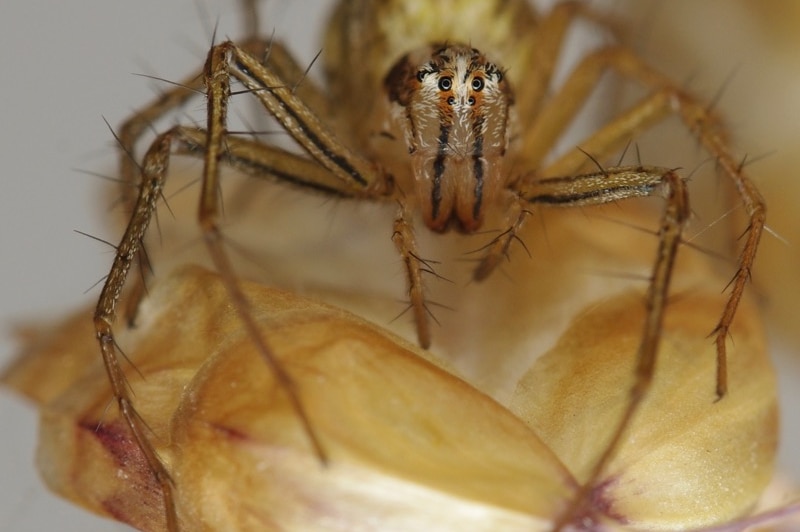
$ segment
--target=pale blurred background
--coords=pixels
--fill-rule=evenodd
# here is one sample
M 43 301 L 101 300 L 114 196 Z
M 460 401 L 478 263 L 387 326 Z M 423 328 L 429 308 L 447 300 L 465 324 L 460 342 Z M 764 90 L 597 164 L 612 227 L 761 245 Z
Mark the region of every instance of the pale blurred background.
M 86 0 L 48 4 L 13 0 L 0 6 L 0 65 L 4 70 L 0 89 L 0 115 L 4 123 L 0 152 L 6 189 L 1 196 L 2 287 L 0 294 L 3 330 L 0 363 L 7 361 L 15 352 L 12 325 L 56 317 L 97 296 L 99 290 L 91 286 L 106 274 L 113 255 L 104 245 L 72 232 L 79 230 L 116 242 L 121 229 L 110 222 L 108 184 L 75 169 L 114 174 L 113 141 L 102 117 L 114 125 L 152 97 L 155 82 L 131 75 L 138 72 L 178 80 L 200 65 L 210 40 L 210 28 L 219 17 L 219 35 L 237 37 L 241 29 L 232 3 L 188 0 L 121 2 Z M 800 224 L 796 215 L 800 194 L 798 142 L 800 138 L 800 42 L 794 29 L 800 21 L 798 14 L 784 11 L 789 2 L 723 1 L 673 1 L 668 3 L 607 1 L 636 21 L 628 38 L 677 80 L 711 98 L 734 72 L 718 105 L 729 117 L 738 153 L 754 158 L 767 156 L 747 168 L 764 192 L 769 205 L 769 224 L 787 243 L 766 234 L 756 269 L 756 286 L 763 301 L 776 355 L 780 358 L 782 392 L 786 394 L 781 469 L 794 478 L 800 478 L 800 466 L 789 450 L 800 448 L 800 417 L 793 410 L 800 380 L 798 278 L 800 270 Z M 126 529 L 92 517 L 47 494 L 32 467 L 36 420 L 32 409 L 2 390 L 0 396 L 0 531 Z M 290 43 L 301 62 L 309 62 L 317 51 L 319 28 L 331 0 L 266 1 L 264 27 Z M 658 156 L 643 142 L 642 156 Z M 188 109 L 202 112 L 202 101 Z

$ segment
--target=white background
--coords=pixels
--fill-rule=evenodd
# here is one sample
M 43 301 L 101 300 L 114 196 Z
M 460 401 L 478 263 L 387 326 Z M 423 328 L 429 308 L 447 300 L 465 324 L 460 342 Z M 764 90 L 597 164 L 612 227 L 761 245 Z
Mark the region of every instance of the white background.
M 16 350 L 10 327 L 25 321 L 57 316 L 97 296 L 98 289 L 83 293 L 107 272 L 112 256 L 106 247 L 72 231 L 79 230 L 116 242 L 118 229 L 104 224 L 109 206 L 102 181 L 75 170 L 82 169 L 113 174 L 112 138 L 102 118 L 116 126 L 135 107 L 151 99 L 153 82 L 131 73 L 147 73 L 177 80 L 201 64 L 210 39 L 209 27 L 219 15 L 221 36 L 238 36 L 239 24 L 229 2 L 208 6 L 206 14 L 197 13 L 202 0 L 138 0 L 130 3 L 105 0 L 73 0 L 69 2 L 47 2 L 40 0 L 4 0 L 0 6 L 0 184 L 0 308 L 3 333 L 0 345 L 0 364 L 10 358 Z M 2 390 L 0 394 L 0 529 L 12 532 L 48 530 L 94 530 L 125 529 L 93 517 L 45 493 L 32 466 L 36 419 L 32 409 Z M 330 1 L 268 1 L 268 32 L 274 24 L 278 35 L 289 39 L 302 63 L 314 57 L 319 22 Z

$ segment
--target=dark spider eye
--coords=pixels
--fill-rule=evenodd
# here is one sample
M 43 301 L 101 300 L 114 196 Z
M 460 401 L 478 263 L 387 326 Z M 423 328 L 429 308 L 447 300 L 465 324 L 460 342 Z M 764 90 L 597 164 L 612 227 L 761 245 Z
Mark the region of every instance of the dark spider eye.
M 438 88 L 442 91 L 449 91 L 452 87 L 452 78 L 450 77 L 441 77 L 438 83 Z
M 421 70 L 417 72 L 416 77 L 419 82 L 422 82 L 426 76 L 427 76 L 428 72 L 424 70 Z
M 473 78 L 471 86 L 474 91 L 479 92 L 484 88 L 484 82 L 483 78 L 479 77 L 474 77 L 476 78 Z
M 455 98 L 451 96 L 447 99 L 447 103 L 450 105 L 454 105 L 455 103 Z

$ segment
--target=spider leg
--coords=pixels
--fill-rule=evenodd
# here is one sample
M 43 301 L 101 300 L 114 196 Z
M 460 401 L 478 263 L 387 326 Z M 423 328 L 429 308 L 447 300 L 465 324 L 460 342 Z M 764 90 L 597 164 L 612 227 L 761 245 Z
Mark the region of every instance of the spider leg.
M 199 70 L 160 94 L 156 99 L 137 111 L 120 126 L 117 136 L 120 149 L 119 167 L 120 183 L 120 195 L 123 203 L 132 210 L 137 197 L 131 192 L 137 189 L 140 176 L 136 148 L 147 130 L 153 127 L 158 120 L 181 107 L 193 98 L 205 94 L 205 82 L 203 76 L 203 70 Z M 281 79 L 290 80 L 294 93 L 308 105 L 318 115 L 326 117 L 328 108 L 327 99 L 319 88 L 306 76 L 306 72 L 281 43 L 252 37 L 242 43 L 240 48 L 255 57 L 259 57 L 262 63 L 274 70 Z M 136 279 L 132 294 L 126 300 L 125 315 L 129 324 L 133 325 L 140 302 L 146 293 L 145 282 L 149 273 L 137 265 L 141 273 Z M 313 168 L 309 181 L 321 179 L 321 173 L 318 168 Z M 244 2 L 244 12 L 249 15 L 254 12 L 252 2 Z M 260 175 L 269 175 L 269 163 L 256 172 Z M 252 167 L 247 171 L 253 174 Z M 286 178 L 292 173 L 285 173 Z
M 529 70 L 517 74 L 524 77 L 522 84 L 526 93 L 526 98 L 519 102 L 519 110 L 521 123 L 531 123 L 538 114 L 547 96 L 555 68 L 558 63 L 566 32 L 576 16 L 587 13 L 587 7 L 585 3 L 579 2 L 562 2 L 557 4 L 542 18 L 529 46 L 532 54 L 529 63 Z
M 224 248 L 222 235 L 218 222 L 220 215 L 220 171 L 219 162 L 229 154 L 226 144 L 229 140 L 226 134 L 227 108 L 231 94 L 230 81 L 231 75 L 235 76 L 257 96 L 268 110 L 294 138 L 320 164 L 338 179 L 338 187 L 364 193 L 370 184 L 380 186 L 384 184 L 382 177 L 370 163 L 345 147 L 323 125 L 315 114 L 293 93 L 291 88 L 271 69 L 231 42 L 226 42 L 212 48 L 207 59 L 204 76 L 207 89 L 207 129 L 198 220 L 210 255 L 224 283 L 243 325 L 276 379 L 285 390 L 314 450 L 324 463 L 326 459 L 325 451 L 314 430 L 291 379 L 260 332 L 251 310 L 249 302 L 239 286 L 238 278 Z M 237 147 L 247 146 L 247 143 L 235 143 Z M 266 158 L 271 156 L 267 147 Z
M 295 94 L 292 86 L 279 77 L 277 73 L 231 42 L 227 42 L 214 47 L 209 55 L 207 75 L 209 89 L 209 124 L 210 144 L 218 141 L 223 131 L 225 124 L 219 121 L 224 115 L 227 97 L 230 92 L 227 77 L 234 76 L 257 97 L 268 111 L 310 156 L 355 190 L 363 190 L 365 195 L 378 196 L 386 195 L 390 188 L 390 180 L 377 167 L 344 144 L 335 133 L 326 127 L 314 111 L 310 108 Z M 220 122 L 218 127 L 212 122 Z
M 120 126 L 118 134 L 120 148 L 120 160 L 121 194 L 126 204 L 132 205 L 136 198 L 130 192 L 138 187 L 139 172 L 136 148 L 144 133 L 160 119 L 184 105 L 192 98 L 205 94 L 205 81 L 201 69 L 179 82 L 174 84 L 146 106 L 138 110 Z M 303 101 L 317 114 L 324 116 L 328 106 L 327 101 L 321 90 L 305 74 L 305 69 L 301 67 L 284 46 L 279 41 L 268 41 L 258 38 L 251 38 L 241 44 L 241 49 L 252 56 L 261 58 L 262 63 L 267 64 L 281 79 L 289 80 L 296 96 Z
M 410 301 L 410 307 L 414 317 L 419 345 L 427 349 L 430 345 L 431 340 L 429 320 L 429 312 L 425 304 L 424 284 L 422 277 L 426 267 L 424 262 L 419 256 L 410 215 L 405 204 L 398 199 L 399 211 L 394 223 L 392 239 L 401 257 L 407 274 L 408 290 Z
M 576 68 L 558 93 L 552 98 L 523 139 L 523 151 L 532 168 L 536 168 L 553 142 L 563 131 L 578 111 L 604 71 L 610 69 L 651 89 L 652 93 L 581 143 L 583 150 L 603 155 L 624 144 L 639 130 L 647 127 L 671 114 L 677 114 L 689 131 L 715 160 L 718 166 L 729 179 L 738 193 L 749 219 L 738 261 L 739 266 L 730 283 L 730 295 L 714 331 L 717 354 L 717 372 L 716 393 L 720 399 L 727 393 L 726 344 L 729 331 L 746 286 L 765 224 L 766 208 L 763 198 L 750 178 L 743 173 L 741 165 L 731 152 L 720 119 L 699 100 L 650 67 L 628 49 L 617 47 L 601 50 L 585 58 Z M 541 170 L 540 176 L 567 175 L 587 164 L 586 154 L 575 149 Z
M 533 168 L 537 168 L 548 150 L 577 113 L 605 70 L 610 68 L 652 90 L 650 94 L 581 143 L 582 149 L 569 152 L 540 171 L 541 176 L 569 175 L 592 163 L 585 156 L 585 151 L 605 156 L 625 143 L 639 130 L 650 126 L 671 114 L 677 114 L 687 128 L 711 155 L 736 188 L 750 220 L 739 260 L 740 266 L 731 283 L 731 292 L 715 330 L 717 357 L 717 395 L 721 398 L 727 391 L 726 339 L 751 269 L 765 221 L 765 205 L 758 191 L 731 154 L 719 118 L 694 97 L 649 67 L 631 52 L 623 48 L 608 48 L 589 56 L 577 67 L 559 92 L 548 103 L 523 140 L 523 152 Z M 688 203 L 683 182 L 670 177 L 668 202 L 660 230 L 658 257 L 647 295 L 647 314 L 645 328 L 639 350 L 636 380 L 631 391 L 631 399 L 610 442 L 578 496 L 559 523 L 559 528 L 578 517 L 604 469 L 610 461 L 649 386 L 653 372 L 671 271 L 682 228 L 688 216 Z M 573 204 L 574 200 L 597 195 L 591 178 L 583 177 L 538 179 L 527 175 L 519 184 L 520 194 L 535 203 Z M 605 181 L 619 169 L 608 168 L 598 185 L 601 191 Z M 564 194 L 546 188 L 564 186 Z M 640 195 L 623 193 L 622 197 Z M 675 175 L 668 171 L 664 177 Z
M 137 413 L 133 405 L 130 389 L 119 363 L 112 327 L 116 313 L 116 306 L 132 264 L 135 259 L 150 220 L 153 214 L 162 190 L 168 165 L 172 131 L 159 136 L 150 147 L 143 162 L 140 188 L 131 219 L 117 248 L 112 267 L 102 289 L 94 315 L 94 324 L 104 363 L 114 398 L 117 402 L 120 413 L 147 462 L 162 490 L 168 529 L 173 531 L 178 529 L 173 496 L 173 487 L 169 473 L 146 435 L 146 426 Z
M 535 31 L 522 35 L 518 35 L 519 41 L 515 41 L 528 54 L 524 71 L 514 71 L 514 75 L 518 77 L 519 88 L 525 92 L 525 96 L 516 102 L 521 124 L 531 123 L 538 114 L 548 95 L 554 72 L 559 63 L 567 32 L 577 17 L 589 21 L 603 28 L 616 32 L 615 23 L 608 17 L 594 10 L 588 2 L 572 0 L 558 2 L 535 23 Z
M 170 157 L 174 153 L 205 157 L 209 136 L 205 131 L 194 128 L 174 127 L 156 138 L 144 156 L 138 194 L 129 223 L 117 249 L 113 264 L 100 295 L 94 317 L 96 332 L 113 395 L 119 406 L 120 412 L 162 489 L 166 510 L 168 531 L 178 530 L 173 500 L 173 487 L 167 470 L 147 436 L 146 425 L 135 410 L 130 389 L 120 364 L 113 331 L 117 304 L 129 273 L 136 259 L 149 224 L 153 217 L 168 174 Z M 222 142 L 226 150 L 219 155 L 219 160 L 260 178 L 268 178 L 343 197 L 352 196 L 338 178 L 312 160 L 246 139 L 226 137 Z M 277 362 L 268 347 L 263 345 L 262 353 L 275 372 L 276 378 L 288 393 L 318 454 L 324 458 L 323 451 L 304 412 L 290 377 Z M 220 242 L 221 234 L 214 228 L 208 237 L 213 259 L 225 277 L 234 275 Z M 253 327 L 246 299 L 236 299 L 242 297 L 234 277 L 230 290 L 236 307 L 242 315 L 246 327 Z
M 477 266 L 473 271 L 473 279 L 477 281 L 485 280 L 492 273 L 502 260 L 508 257 L 510 245 L 517 238 L 517 234 L 521 230 L 529 212 L 525 207 L 528 202 L 523 198 L 514 194 L 509 197 L 510 201 L 506 210 L 505 221 L 507 229 L 503 231 L 486 246 L 484 253 Z
M 366 176 L 364 180 L 385 185 L 374 169 L 349 152 L 342 156 L 337 151 L 338 143 L 331 147 L 321 144 L 320 138 L 332 138 L 332 134 L 318 131 L 323 127 L 308 122 L 318 120 L 308 107 L 298 103 L 298 97 L 276 73 L 228 42 L 212 49 L 202 78 L 208 97 L 208 131 L 191 128 L 175 127 L 157 137 L 148 150 L 140 166 L 133 164 L 123 169 L 126 179 L 138 182 L 139 193 L 133 202 L 131 218 L 116 252 L 114 261 L 99 298 L 94 317 L 96 332 L 113 395 L 119 406 L 120 412 L 162 489 L 168 530 L 178 530 L 173 495 L 173 487 L 167 470 L 146 434 L 146 427 L 133 406 L 132 395 L 120 364 L 113 332 L 117 304 L 129 273 L 140 250 L 148 225 L 153 217 L 167 177 L 170 157 L 173 152 L 203 156 L 204 164 L 199 220 L 210 255 L 222 278 L 243 324 L 280 386 L 285 390 L 312 447 L 324 463 L 326 456 L 290 377 L 260 334 L 223 245 L 221 232 L 217 223 L 219 216 L 219 162 L 227 163 L 250 173 L 341 196 L 370 196 L 375 191 L 362 185 L 353 175 Z M 332 171 L 315 161 L 246 139 L 232 137 L 225 130 L 227 102 L 230 96 L 229 57 L 234 54 L 241 58 L 246 55 L 248 67 L 260 74 L 269 73 L 270 81 L 258 80 L 264 91 L 278 92 L 282 99 L 278 106 L 286 113 L 277 119 L 319 150 L 319 157 L 338 171 Z M 175 88 L 125 125 L 121 141 L 127 160 L 133 152 L 133 147 L 148 123 L 184 102 L 197 91 L 194 85 Z M 359 169 L 352 172 L 342 172 L 342 167 Z M 140 173 L 136 180 L 132 173 Z
M 672 170 L 655 167 L 629 166 L 607 168 L 600 172 L 564 177 L 542 179 L 531 184 L 522 195 L 530 203 L 557 206 L 574 206 L 595 205 L 635 197 L 655 195 L 660 193 L 666 195 L 666 204 L 659 231 L 658 248 L 645 301 L 646 317 L 637 355 L 636 377 L 630 392 L 630 400 L 602 455 L 594 466 L 589 477 L 557 524 L 557 530 L 579 519 L 583 512 L 591 510 L 582 506 L 591 500 L 591 493 L 603 472 L 612 459 L 651 384 L 654 373 L 673 268 L 683 229 L 690 215 L 689 201 L 685 181 Z
M 535 123 L 542 109 L 545 105 L 554 72 L 560 58 L 567 31 L 577 16 L 595 22 L 604 27 L 612 28 L 610 21 L 592 11 L 585 2 L 567 1 L 556 4 L 540 21 L 528 47 L 532 54 L 526 71 L 517 75 L 522 76 L 520 86 L 525 90 L 525 98 L 517 102 L 520 122 L 524 124 Z M 505 222 L 507 228 L 487 246 L 483 256 L 473 273 L 473 279 L 480 281 L 486 279 L 507 256 L 512 242 L 517 239 L 529 212 L 525 208 L 526 200 L 513 195 L 509 199 Z M 545 155 L 556 139 L 541 138 L 542 144 L 546 144 Z M 527 168 L 534 168 L 539 166 L 528 165 Z M 527 153 L 527 146 L 522 152 Z
M 244 327 L 276 379 L 285 390 L 317 456 L 325 463 L 326 455 L 291 379 L 260 332 L 251 310 L 249 302 L 239 286 L 238 278 L 223 246 L 223 238 L 218 222 L 220 215 L 220 161 L 232 155 L 228 148 L 230 139 L 226 133 L 227 107 L 231 95 L 230 80 L 233 75 L 254 93 L 270 113 L 315 160 L 334 177 L 335 186 L 340 190 L 349 190 L 352 195 L 369 196 L 388 184 L 381 173 L 368 161 L 346 147 L 324 126 L 316 114 L 297 97 L 292 88 L 271 69 L 231 42 L 226 42 L 211 48 L 206 62 L 204 76 L 207 89 L 207 127 L 198 220 L 209 254 L 223 281 Z M 256 147 L 257 143 L 231 142 L 237 148 Z M 275 151 L 265 147 L 262 158 L 270 159 Z M 298 158 L 283 158 L 291 164 L 298 164 Z M 242 152 L 239 148 L 233 156 Z

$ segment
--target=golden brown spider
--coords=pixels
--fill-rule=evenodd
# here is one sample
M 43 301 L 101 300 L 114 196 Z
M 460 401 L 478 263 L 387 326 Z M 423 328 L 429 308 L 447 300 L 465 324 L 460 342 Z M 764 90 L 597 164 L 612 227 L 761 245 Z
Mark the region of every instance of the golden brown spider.
M 397 212 L 391 237 L 404 264 L 412 313 L 420 346 L 432 343 L 423 276 L 432 269 L 419 252 L 412 223 L 418 212 L 428 230 L 473 233 L 487 226 L 505 229 L 485 248 L 473 277 L 484 280 L 502 261 L 532 209 L 550 206 L 571 207 L 601 204 L 634 197 L 660 195 L 666 200 L 646 302 L 647 314 L 639 345 L 637 374 L 628 405 L 610 442 L 584 486 L 584 496 L 612 457 L 648 389 L 654 371 L 673 266 L 690 208 L 684 179 L 673 169 L 639 165 L 598 168 L 587 172 L 587 153 L 604 160 L 642 129 L 675 113 L 733 183 L 750 220 L 728 299 L 714 332 L 717 354 L 717 396 L 726 395 L 726 340 L 752 266 L 765 218 L 764 202 L 730 151 L 716 115 L 699 100 L 647 65 L 626 47 L 605 47 L 585 57 L 552 96 L 548 91 L 566 30 L 575 18 L 592 15 L 585 4 L 565 1 L 540 17 L 526 1 L 355 1 L 340 2 L 334 14 L 324 45 L 328 86 L 323 90 L 304 78 L 304 70 L 279 43 L 257 37 L 256 25 L 243 43 L 225 42 L 212 46 L 201 75 L 192 77 L 128 120 L 118 132 L 123 152 L 120 174 L 127 183 L 138 183 L 139 196 L 131 201 L 133 213 L 98 302 L 94 322 L 107 373 L 121 412 L 163 490 L 170 530 L 177 530 L 169 473 L 146 436 L 145 424 L 137 414 L 119 362 L 113 330 L 119 297 L 162 193 L 171 154 L 190 154 L 204 159 L 198 219 L 208 250 L 239 316 L 258 350 L 285 390 L 320 460 L 326 461 L 325 445 L 318 439 L 297 390 L 270 348 L 270 339 L 262 337 L 224 246 L 220 228 L 220 162 L 245 172 L 336 197 L 395 203 Z M 648 95 L 581 142 L 579 147 L 552 161 L 546 157 L 607 69 L 646 87 Z M 308 155 L 301 156 L 275 146 L 227 134 L 226 127 L 232 77 L 254 95 Z M 130 155 L 149 124 L 195 95 L 199 89 L 207 95 L 207 128 L 176 126 L 157 136 L 139 165 Z M 566 511 L 561 524 L 580 514 L 580 507 Z M 255 8 L 250 1 L 248 14 L 255 21 Z

